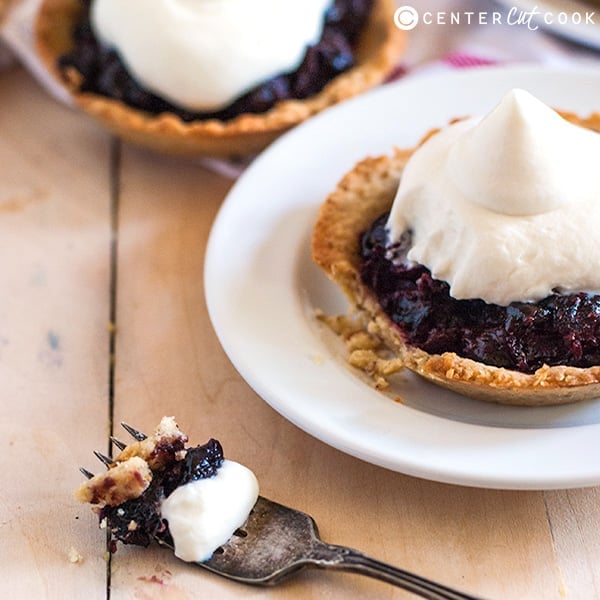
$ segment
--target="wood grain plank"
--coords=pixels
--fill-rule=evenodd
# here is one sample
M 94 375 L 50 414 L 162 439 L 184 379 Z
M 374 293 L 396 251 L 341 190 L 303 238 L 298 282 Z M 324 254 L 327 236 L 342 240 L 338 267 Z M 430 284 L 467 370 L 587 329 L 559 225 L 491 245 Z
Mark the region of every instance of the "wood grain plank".
M 126 148 L 121 171 L 115 400 L 115 420 L 126 420 L 143 429 L 151 429 L 163 414 L 174 414 L 195 443 L 213 436 L 221 440 L 228 456 L 250 466 L 257 473 L 264 495 L 310 512 L 316 519 L 325 540 L 356 547 L 377 557 L 488 598 L 561 599 L 560 580 L 542 493 L 481 490 L 433 483 L 397 474 L 354 459 L 306 435 L 269 408 L 235 372 L 219 345 L 209 321 L 203 297 L 202 267 L 206 240 L 212 220 L 229 186 L 228 182 L 190 162 L 158 157 Z M 315 571 L 303 573 L 282 587 L 270 590 L 254 590 L 235 585 L 178 562 L 162 549 L 123 549 L 113 557 L 112 595 L 115 600 L 130 598 L 255 598 L 406 598 L 406 593 L 357 576 Z
M 598 533 L 600 529 L 600 488 L 595 488 L 545 492 L 548 517 L 553 536 L 553 543 L 558 559 L 563 593 L 566 598 L 600 599 L 600 537 Z
M 193 440 L 204 441 L 212 434 L 211 407 L 216 378 L 206 377 L 206 372 L 219 372 L 224 368 L 216 340 L 212 336 L 203 301 L 202 270 L 204 246 L 213 217 L 230 184 L 192 162 L 158 156 L 124 147 L 122 158 L 119 221 L 116 360 L 115 367 L 115 423 L 124 420 L 143 430 L 152 430 L 163 414 L 174 414 Z M 221 587 L 213 579 L 197 573 L 161 549 L 120 548 L 113 557 L 112 598 L 198 598 L 198 587 L 205 597 L 218 597 Z
M 87 508 L 77 504 L 71 492 L 83 480 L 77 469 L 80 464 L 95 468 L 90 453 L 94 447 L 105 448 L 107 421 L 109 228 L 109 139 L 82 117 L 50 100 L 24 72 L 17 70 L 0 75 L 0 309 L 0 378 L 3 398 L 0 416 L 0 467 L 4 484 L 0 488 L 0 529 L 3 549 L 0 564 L 0 597 L 75 598 L 85 588 L 87 598 L 106 598 L 105 542 Z

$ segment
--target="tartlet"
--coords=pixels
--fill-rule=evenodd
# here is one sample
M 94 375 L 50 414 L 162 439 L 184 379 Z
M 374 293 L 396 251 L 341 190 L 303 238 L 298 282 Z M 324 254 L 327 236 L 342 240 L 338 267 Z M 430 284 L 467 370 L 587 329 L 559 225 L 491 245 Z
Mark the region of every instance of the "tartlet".
M 429 353 L 407 343 L 401 331 L 384 311 L 373 291 L 364 284 L 361 275 L 360 247 L 362 234 L 383 214 L 390 210 L 405 165 L 414 150 L 396 150 L 393 155 L 365 159 L 344 177 L 322 206 L 314 229 L 312 243 L 313 259 L 343 291 L 353 306 L 369 322 L 369 331 L 376 334 L 401 361 L 405 367 L 430 381 L 463 395 L 503 404 L 535 406 L 562 404 L 598 397 L 600 393 L 600 366 L 579 367 L 543 365 L 532 373 L 488 365 L 469 358 L 464 358 L 453 352 Z M 600 113 L 583 120 L 571 113 L 560 113 L 563 117 L 572 122 L 600 132 Z M 431 131 L 425 139 L 437 132 Z
M 73 70 L 63 71 L 58 66 L 59 57 L 69 52 L 73 45 L 72 34 L 82 9 L 78 0 L 43 0 L 38 15 L 35 34 L 38 54 L 47 68 L 68 90 L 77 106 L 125 140 L 160 151 L 177 154 L 229 156 L 252 154 L 261 150 L 282 133 L 325 108 L 364 91 L 384 81 L 393 70 L 404 46 L 404 33 L 394 26 L 392 0 L 375 0 L 366 25 L 359 37 L 355 53 L 356 65 L 334 78 L 319 92 L 308 98 L 299 100 L 282 100 L 266 112 L 258 114 L 245 113 L 226 121 L 215 119 L 186 122 L 174 114 L 152 115 L 113 99 L 93 93 L 80 91 L 81 76 Z

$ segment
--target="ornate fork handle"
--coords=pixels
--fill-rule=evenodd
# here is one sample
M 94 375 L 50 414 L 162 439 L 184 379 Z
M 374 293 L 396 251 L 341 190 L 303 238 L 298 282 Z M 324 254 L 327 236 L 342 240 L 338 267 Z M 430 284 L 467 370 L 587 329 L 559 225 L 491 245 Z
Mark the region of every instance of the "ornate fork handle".
M 352 549 L 340 546 L 327 544 L 317 539 L 307 562 L 315 566 L 323 568 L 330 568 L 349 571 L 375 578 L 397 586 L 429 600 L 481 600 L 474 596 L 466 594 L 372 558 Z

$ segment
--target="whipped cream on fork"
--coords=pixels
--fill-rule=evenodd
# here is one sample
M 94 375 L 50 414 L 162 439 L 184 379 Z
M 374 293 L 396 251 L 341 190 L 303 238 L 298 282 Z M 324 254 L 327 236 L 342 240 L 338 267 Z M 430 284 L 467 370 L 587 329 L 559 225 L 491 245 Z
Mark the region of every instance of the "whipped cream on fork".
M 161 515 L 168 521 L 169 529 L 174 542 L 175 555 L 185 561 L 201 562 L 209 559 L 217 548 L 228 542 L 236 530 L 244 524 L 258 497 L 259 485 L 253 472 L 245 466 L 233 461 L 225 459 L 213 477 L 194 480 L 177 488 L 161 503 Z

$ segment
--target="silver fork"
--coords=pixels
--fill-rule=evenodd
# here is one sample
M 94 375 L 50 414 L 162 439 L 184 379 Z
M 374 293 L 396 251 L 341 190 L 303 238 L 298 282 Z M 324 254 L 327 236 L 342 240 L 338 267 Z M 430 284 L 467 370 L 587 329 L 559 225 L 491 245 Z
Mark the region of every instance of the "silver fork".
M 214 573 L 242 583 L 260 585 L 274 585 L 293 573 L 307 567 L 323 568 L 350 571 L 390 583 L 429 600 L 478 600 L 475 596 L 466 594 L 372 558 L 352 549 L 323 542 L 319 537 L 317 525 L 309 515 L 269 500 L 263 497 L 259 497 L 246 522 L 226 544 L 217 549 L 209 560 L 196 564 Z M 145 439 L 147 435 L 122 422 L 123 427 L 138 441 Z M 93 452 L 107 467 L 112 463 L 112 459 L 98 452 Z M 111 441 L 121 450 L 126 445 L 112 436 Z M 163 540 L 156 541 L 174 551 L 174 548 Z M 80 469 L 88 479 L 93 476 L 88 470 Z

